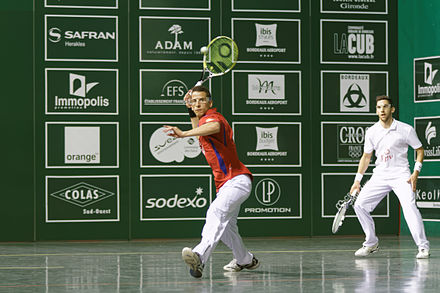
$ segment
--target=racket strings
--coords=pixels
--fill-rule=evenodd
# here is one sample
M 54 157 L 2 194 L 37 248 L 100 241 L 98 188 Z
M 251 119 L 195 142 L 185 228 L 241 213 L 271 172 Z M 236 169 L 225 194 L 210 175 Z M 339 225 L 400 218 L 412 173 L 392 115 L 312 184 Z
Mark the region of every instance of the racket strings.
M 210 72 L 216 74 L 224 73 L 233 68 L 237 60 L 238 54 L 238 49 L 233 41 L 226 39 L 218 39 L 209 45 L 208 52 L 209 56 L 208 60 L 209 60 L 207 68 Z

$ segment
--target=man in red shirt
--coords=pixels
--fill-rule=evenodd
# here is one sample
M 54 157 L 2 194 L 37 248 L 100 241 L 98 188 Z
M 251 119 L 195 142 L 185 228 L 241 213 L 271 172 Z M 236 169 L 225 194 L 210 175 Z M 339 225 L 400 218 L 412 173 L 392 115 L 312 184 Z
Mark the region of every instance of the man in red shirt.
M 212 107 L 213 103 L 209 90 L 202 86 L 196 86 L 186 94 L 185 99 L 191 119 L 193 130 L 183 131 L 174 126 L 164 126 L 168 135 L 179 138 L 194 136 L 198 136 L 201 147 L 208 163 L 212 169 L 215 181 L 217 194 L 216 198 L 211 204 L 206 215 L 206 221 L 202 231 L 202 238 L 200 243 L 193 249 L 186 247 L 182 250 L 182 258 L 190 268 L 190 274 L 198 279 L 202 276 L 203 268 L 219 241 L 223 242 L 232 250 L 234 258 L 231 262 L 223 267 L 225 271 L 237 272 L 246 269 L 256 269 L 261 263 L 247 250 L 238 231 L 237 218 L 241 204 L 249 197 L 252 187 L 252 174 L 238 158 L 232 130 L 225 118 Z

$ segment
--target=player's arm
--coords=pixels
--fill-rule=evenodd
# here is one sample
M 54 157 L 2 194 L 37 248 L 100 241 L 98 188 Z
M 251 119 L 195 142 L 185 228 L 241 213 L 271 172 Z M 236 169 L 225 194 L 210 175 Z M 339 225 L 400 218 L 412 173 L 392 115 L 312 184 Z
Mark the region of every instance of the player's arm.
M 192 109 L 192 108 L 189 103 L 189 101 L 191 98 L 192 90 L 190 90 L 185 94 L 184 99 L 184 101 L 188 111 L 192 126 L 192 128 L 196 128 L 198 126 L 199 120 L 198 118 Z
M 220 132 L 221 126 L 219 122 L 215 121 L 207 123 L 187 131 L 183 131 L 178 128 L 179 127 L 174 126 L 164 125 L 165 131 L 170 136 L 180 138 L 194 136 L 206 136 L 218 133 Z
M 353 184 L 350 190 L 350 194 L 352 194 L 355 190 L 358 194 L 360 191 L 360 184 L 362 177 L 367 169 L 369 165 L 372 155 L 372 153 L 366 153 L 364 152 L 359 162 L 357 173 Z
M 421 148 L 416 149 L 416 163 L 415 163 L 413 172 L 407 182 L 410 183 L 414 192 L 416 191 L 417 182 L 419 174 L 421 170 L 422 165 L 424 158 L 424 151 L 423 147 L 419 147 Z

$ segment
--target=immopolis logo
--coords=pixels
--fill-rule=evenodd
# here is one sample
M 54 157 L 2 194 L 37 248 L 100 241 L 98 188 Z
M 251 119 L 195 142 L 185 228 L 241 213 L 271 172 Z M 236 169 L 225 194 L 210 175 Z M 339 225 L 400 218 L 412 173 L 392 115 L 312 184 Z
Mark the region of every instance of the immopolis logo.
M 116 194 L 112 192 L 95 186 L 84 182 L 81 182 L 50 194 L 50 196 L 54 197 L 74 205 L 81 207 L 85 207 L 95 203 L 112 196 Z

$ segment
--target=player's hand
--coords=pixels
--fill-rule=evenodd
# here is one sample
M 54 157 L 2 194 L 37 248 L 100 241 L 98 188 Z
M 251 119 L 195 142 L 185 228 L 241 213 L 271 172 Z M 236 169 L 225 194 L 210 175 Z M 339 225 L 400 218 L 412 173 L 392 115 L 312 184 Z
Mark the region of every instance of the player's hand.
M 162 130 L 169 136 L 175 137 L 177 138 L 181 138 L 185 137 L 185 132 L 179 129 L 178 127 L 174 126 L 164 125 L 163 127 L 166 129 Z
M 354 191 L 356 191 L 357 195 L 360 191 L 360 182 L 358 181 L 354 181 L 354 182 L 350 190 L 350 194 L 353 194 Z
M 407 181 L 412 187 L 412 191 L 415 192 L 416 190 L 417 183 L 418 177 L 418 172 L 416 171 L 417 172 L 413 172 L 409 179 Z
M 190 107 L 189 102 L 192 97 L 192 90 L 190 90 L 185 94 L 184 98 L 183 98 L 185 103 L 188 108 L 191 108 L 191 105 Z

